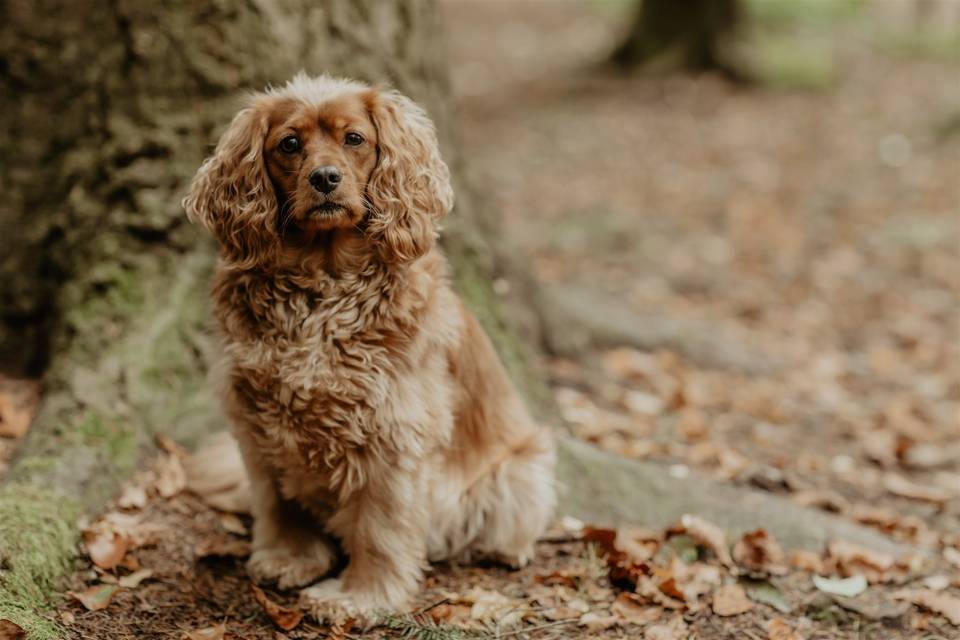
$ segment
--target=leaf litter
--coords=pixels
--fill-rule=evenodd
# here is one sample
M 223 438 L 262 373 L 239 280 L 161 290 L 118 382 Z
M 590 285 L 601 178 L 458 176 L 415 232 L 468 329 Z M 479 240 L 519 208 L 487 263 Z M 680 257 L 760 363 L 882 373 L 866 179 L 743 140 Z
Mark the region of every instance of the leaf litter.
M 495 162 L 476 153 L 478 171 L 500 171 L 503 166 L 530 166 L 524 181 L 504 182 L 495 197 L 544 284 L 577 279 L 611 284 L 611 294 L 642 311 L 655 310 L 676 326 L 703 326 L 750 357 L 701 352 L 669 339 L 647 348 L 598 349 L 599 371 L 579 363 L 552 362 L 558 403 L 578 435 L 611 451 L 714 474 L 717 478 L 777 492 L 856 520 L 941 555 L 946 569 L 959 562 L 957 543 L 944 532 L 958 505 L 950 483 L 955 483 L 958 358 L 948 328 L 957 296 L 954 227 L 920 248 L 885 203 L 897 201 L 930 217 L 905 226 L 934 225 L 956 203 L 947 174 L 953 147 L 914 146 L 915 159 L 926 170 L 905 169 L 917 200 L 900 201 L 899 183 L 863 161 L 884 129 L 927 116 L 918 105 L 937 104 L 937 91 L 956 70 L 885 59 L 884 65 L 867 64 L 834 92 L 869 116 L 855 120 L 820 97 L 753 92 L 734 95 L 710 78 L 650 80 L 585 92 L 585 110 L 558 101 L 549 118 L 513 96 L 508 110 L 467 108 L 466 144 L 471 149 L 497 148 Z M 957 592 L 956 571 L 946 589 L 927 589 L 911 561 L 839 545 L 823 551 L 786 550 L 786 567 L 756 538 L 739 552 L 693 521 L 691 530 L 654 532 L 652 540 L 618 531 L 583 542 L 574 528 L 559 529 L 552 541 L 539 544 L 536 563 L 518 572 L 441 565 L 430 572 L 418 607 L 478 587 L 531 607 L 522 625 L 556 624 L 530 636 L 571 637 L 583 616 L 601 626 L 609 615 L 621 618 L 616 626 L 592 632 L 599 637 L 685 638 L 714 624 L 725 630 L 763 629 L 772 640 L 798 638 L 806 599 L 818 593 L 811 576 L 832 580 L 861 574 L 871 586 L 847 605 L 900 588 L 909 612 L 890 638 L 914 638 L 920 630 L 950 638 L 950 601 Z M 169 463 L 162 491 L 150 477 L 117 504 L 141 518 L 115 530 L 132 541 L 126 557 L 153 569 L 157 578 L 115 593 L 108 608 L 94 613 L 71 608 L 75 626 L 93 637 L 109 618 L 115 638 L 144 637 L 145 629 L 171 637 L 221 624 L 250 639 L 274 638 L 273 632 L 247 622 L 263 618 L 241 564 L 250 543 L 237 527 L 232 533 L 212 509 L 179 490 L 177 463 Z M 645 238 L 604 248 L 575 244 L 561 252 L 539 241 L 583 215 L 575 194 L 559 193 L 543 181 L 560 163 L 592 177 L 613 213 L 623 212 L 627 230 L 643 226 Z M 555 37 L 532 5 L 470 14 L 466 6 L 450 12 L 474 23 L 494 17 L 529 26 L 528 37 L 548 46 Z M 763 603 L 721 621 L 710 613 L 718 594 L 739 586 L 750 597 L 774 601 L 773 592 L 796 604 L 789 615 Z M 677 188 L 676 166 L 706 175 L 721 163 L 730 172 L 729 185 L 708 190 Z M 641 197 L 608 168 L 626 159 L 651 176 Z M 894 81 L 924 99 L 876 102 L 876 87 Z M 244 487 L 220 487 L 222 510 L 244 513 Z M 620 150 L 590 146 L 610 138 L 610 129 L 645 136 Z M 460 620 L 473 605 L 446 603 L 429 610 L 447 623 Z M 805 139 L 831 139 L 831 163 L 810 152 Z M 819 637 L 856 638 L 852 629 L 824 622 Z M 568 146 L 581 155 L 554 146 L 577 131 L 591 131 Z M 175 628 L 156 611 L 185 611 Z M 717 106 L 708 126 L 699 114 L 704 102 Z M 498 81 L 524 67 L 500 63 Z M 472 55 L 507 55 L 500 48 L 481 46 Z M 178 457 L 176 445 L 161 442 L 165 455 Z M 219 547 L 233 552 L 207 555 L 193 552 Z M 94 573 L 78 573 L 81 592 Z M 570 8 L 551 10 L 560 25 Z M 864 52 L 850 51 L 861 63 L 873 60 Z M 891 513 L 867 512 L 882 502 Z M 218 544 L 209 543 L 214 531 L 225 536 Z M 667 131 L 663 141 L 644 132 Z M 780 127 L 786 113 L 796 126 Z M 764 127 L 778 135 L 755 136 Z M 638 159 L 638 145 L 651 151 Z M 778 359 L 786 366 L 763 368 Z

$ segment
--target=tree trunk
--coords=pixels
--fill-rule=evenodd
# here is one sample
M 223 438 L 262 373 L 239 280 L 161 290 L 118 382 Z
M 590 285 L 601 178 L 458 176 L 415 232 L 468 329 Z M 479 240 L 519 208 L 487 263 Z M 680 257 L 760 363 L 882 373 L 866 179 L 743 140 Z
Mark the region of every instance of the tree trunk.
M 733 46 L 742 23 L 742 8 L 739 0 L 640 0 L 630 31 L 611 56 L 611 61 L 621 68 L 630 69 L 661 62 L 692 72 L 715 71 L 737 81 L 746 80 L 746 74 L 734 57 Z
M 283 82 L 301 68 L 311 73 L 330 72 L 393 85 L 423 104 L 437 123 L 459 198 L 444 239 L 458 288 L 492 336 L 513 375 L 540 414 L 550 416 L 541 377 L 527 367 L 540 327 L 528 301 L 537 294 L 498 250 L 496 218 L 466 182 L 454 135 L 436 6 L 427 0 L 349 0 L 224 3 L 205 0 L 146 3 L 129 0 L 8 0 L 0 6 L 0 148 L 0 181 L 4 195 L 0 202 L 0 353 L 5 370 L 44 374 L 45 396 L 36 420 L 0 490 L 0 615 L 28 628 L 36 639 L 57 636 L 57 625 L 41 615 L 75 551 L 77 514 L 101 506 L 135 465 L 156 432 L 190 443 L 209 431 L 222 428 L 205 381 L 208 347 L 207 281 L 213 264 L 213 244 L 188 224 L 178 204 L 188 181 L 236 109 L 239 91 Z M 665 485 L 659 467 L 612 461 L 607 455 L 563 439 L 561 469 L 567 476 L 564 512 L 598 520 L 673 518 L 683 510 L 721 511 L 697 482 Z M 782 506 L 766 503 L 722 510 L 727 515 L 764 513 Z M 501 277 L 512 278 L 512 300 L 495 297 L 490 283 Z M 821 539 L 801 526 L 807 543 Z

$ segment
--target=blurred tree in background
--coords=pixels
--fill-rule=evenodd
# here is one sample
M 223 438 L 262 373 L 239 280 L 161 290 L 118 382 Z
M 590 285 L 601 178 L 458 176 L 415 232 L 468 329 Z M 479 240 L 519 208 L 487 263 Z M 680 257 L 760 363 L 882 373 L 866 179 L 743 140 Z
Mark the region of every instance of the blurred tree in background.
M 648 65 L 663 64 L 691 71 L 717 71 L 730 78 L 741 81 L 748 77 L 734 53 L 734 45 L 743 24 L 744 11 L 740 0 L 639 0 L 632 25 L 626 37 L 612 54 L 611 61 L 621 68 L 632 69 Z

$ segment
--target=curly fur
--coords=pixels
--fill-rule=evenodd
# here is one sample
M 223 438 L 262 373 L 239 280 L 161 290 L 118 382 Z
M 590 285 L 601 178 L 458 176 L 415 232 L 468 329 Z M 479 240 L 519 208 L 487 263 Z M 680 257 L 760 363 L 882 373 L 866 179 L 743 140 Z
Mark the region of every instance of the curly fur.
M 416 589 L 428 560 L 490 556 L 518 565 L 527 561 L 554 508 L 553 443 L 547 430 L 533 424 L 482 329 L 449 286 L 446 261 L 436 246 L 437 224 L 452 208 L 453 194 L 431 123 L 422 109 L 397 92 L 373 89 L 354 81 L 299 75 L 284 87 L 255 95 L 223 135 L 212 157 L 199 170 L 184 204 L 189 215 L 212 232 L 222 247 L 213 289 L 214 313 L 220 328 L 223 355 L 215 375 L 249 475 L 255 524 L 250 570 L 256 579 L 278 581 L 281 587 L 300 586 L 323 576 L 347 558 L 342 574 L 301 592 L 303 600 L 322 618 L 369 617 L 373 611 L 402 609 Z M 341 166 L 344 180 L 331 194 L 319 195 L 309 185 L 308 174 L 318 162 Z M 278 152 L 276 140 L 294 130 L 303 144 L 299 155 Z M 343 146 L 343 131 L 350 127 L 368 137 L 361 146 Z

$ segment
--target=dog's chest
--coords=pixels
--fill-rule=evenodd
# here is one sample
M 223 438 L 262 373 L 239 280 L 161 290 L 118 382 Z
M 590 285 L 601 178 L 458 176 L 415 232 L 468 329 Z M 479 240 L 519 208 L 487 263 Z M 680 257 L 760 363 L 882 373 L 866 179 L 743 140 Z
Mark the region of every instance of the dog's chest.
M 403 355 L 416 335 L 387 313 L 391 307 L 382 286 L 331 287 L 320 291 L 305 291 L 279 283 L 242 283 L 232 289 L 221 288 L 218 311 L 224 336 L 224 346 L 231 365 L 231 389 L 254 424 L 257 443 L 276 468 L 295 474 L 308 469 L 314 474 L 335 468 L 348 452 L 368 446 L 372 438 L 382 437 L 376 416 L 389 403 Z

